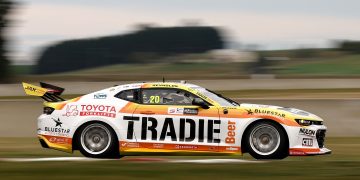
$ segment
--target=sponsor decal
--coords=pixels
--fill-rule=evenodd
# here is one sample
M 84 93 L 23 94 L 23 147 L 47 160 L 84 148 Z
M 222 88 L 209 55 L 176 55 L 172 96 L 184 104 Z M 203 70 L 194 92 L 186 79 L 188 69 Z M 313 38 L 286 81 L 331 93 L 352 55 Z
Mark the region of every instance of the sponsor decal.
M 61 136 L 66 136 L 70 133 L 70 129 L 64 128 L 62 126 L 63 123 L 60 120 L 60 118 L 56 119 L 52 118 L 52 119 L 55 123 L 55 127 L 45 127 L 44 130 L 49 134 L 53 134 Z
M 168 109 L 168 114 L 184 114 L 184 108 L 170 107 Z
M 153 144 L 153 148 L 160 149 L 164 148 L 164 144 Z
M 235 138 L 236 122 L 230 121 L 229 119 L 228 124 L 228 128 L 227 137 L 225 138 L 225 142 L 229 144 L 235 144 Z
M 140 84 L 135 84 L 131 85 L 122 87 L 126 89 L 129 88 L 133 89 L 137 88 L 141 88 L 142 85 Z
M 33 87 L 28 86 L 24 88 L 27 90 L 36 92 L 37 89 Z
M 168 110 L 168 114 L 173 114 L 182 115 L 182 114 L 197 115 L 198 113 L 198 109 L 196 108 L 183 108 L 173 107 L 169 107 Z
M 313 139 L 307 138 L 303 138 L 302 142 L 302 146 L 313 146 Z
M 53 118 L 52 118 L 55 122 L 56 123 L 55 127 L 56 127 L 60 126 L 61 128 L 62 123 L 59 118 L 57 120 Z
M 133 148 L 139 148 L 140 147 L 139 143 L 135 142 L 122 142 L 121 145 L 122 147 Z
M 299 133 L 301 135 L 311 136 L 315 136 L 315 130 L 308 129 L 302 128 L 300 128 Z
M 249 110 L 245 109 L 246 110 L 248 115 L 253 115 L 253 112 L 250 108 Z
M 229 151 L 239 151 L 239 147 L 226 147 L 226 150 Z
M 198 114 L 198 109 L 196 108 L 184 108 L 183 113 L 183 114 L 187 114 L 196 115 Z
M 43 90 L 35 88 L 36 87 L 27 86 L 26 85 L 25 90 L 31 91 L 37 93 L 42 93 L 40 94 L 45 93 Z
M 70 139 L 69 138 L 59 137 L 52 137 L 48 139 L 50 141 L 48 142 L 59 144 L 69 144 L 70 143 Z
M 291 155 L 306 155 L 306 153 L 302 151 L 290 150 L 289 153 Z
M 96 93 L 98 94 L 94 94 L 94 99 L 106 99 L 107 98 L 107 94 L 103 93 Z
M 283 118 L 285 117 L 285 114 L 274 111 L 268 110 L 259 109 L 255 109 L 254 112 L 254 113 L 259 114 L 264 114 L 268 115 L 277 116 Z
M 198 123 L 195 122 L 195 120 L 187 118 L 181 118 L 175 121 L 170 117 L 166 117 L 164 121 L 160 124 L 156 118 L 152 117 L 123 116 L 123 120 L 128 121 L 127 132 L 127 140 L 134 140 L 134 127 L 135 123 L 141 123 L 141 136 L 136 138 L 143 140 L 165 141 L 165 139 L 169 139 L 174 142 L 194 142 L 196 136 L 198 142 L 216 143 L 220 143 L 220 139 L 216 138 L 220 132 L 220 128 L 215 128 L 220 125 L 221 121 L 219 120 L 210 120 L 200 119 L 196 120 Z M 175 129 L 174 123 L 179 123 L 178 129 Z M 207 128 L 207 132 L 205 135 L 205 128 Z M 185 132 L 189 132 L 187 137 Z M 147 137 L 149 133 L 150 137 Z
M 114 106 L 104 105 L 81 105 L 81 106 L 80 116 L 102 116 L 114 118 L 116 117 L 116 109 Z
M 192 145 L 175 145 L 175 149 L 181 149 L 194 150 L 198 149 L 198 146 Z
M 204 95 L 199 92 L 194 93 L 201 98 L 205 100 L 208 100 L 208 97 Z
M 72 116 L 76 116 L 80 113 L 79 112 L 77 108 L 77 105 L 67 105 L 66 107 L 66 111 L 64 115 L 63 113 L 63 116 L 67 116 L 68 117 Z
M 179 86 L 175 84 L 154 84 L 151 86 L 156 87 L 166 87 L 175 88 Z

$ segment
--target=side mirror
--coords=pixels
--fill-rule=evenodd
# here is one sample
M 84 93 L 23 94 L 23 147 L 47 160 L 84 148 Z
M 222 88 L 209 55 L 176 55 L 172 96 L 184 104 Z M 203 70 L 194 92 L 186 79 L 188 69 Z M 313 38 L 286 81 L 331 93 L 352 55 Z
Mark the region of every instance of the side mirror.
M 203 99 L 199 98 L 194 98 L 192 102 L 193 105 L 195 105 L 199 106 L 204 109 L 209 109 L 209 106 L 208 105 Z

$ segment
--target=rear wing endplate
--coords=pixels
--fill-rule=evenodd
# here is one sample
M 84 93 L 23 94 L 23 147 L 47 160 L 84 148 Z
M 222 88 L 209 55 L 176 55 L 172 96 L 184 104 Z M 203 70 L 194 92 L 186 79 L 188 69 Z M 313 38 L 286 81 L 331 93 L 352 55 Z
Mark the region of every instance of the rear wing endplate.
M 66 100 L 60 97 L 60 96 L 63 92 L 65 89 L 57 86 L 41 82 L 40 81 L 40 85 L 41 87 L 27 83 L 23 82 L 22 84 L 25 92 L 28 95 L 32 96 L 36 96 L 40 97 L 46 101 L 51 102 L 55 102 L 64 101 Z

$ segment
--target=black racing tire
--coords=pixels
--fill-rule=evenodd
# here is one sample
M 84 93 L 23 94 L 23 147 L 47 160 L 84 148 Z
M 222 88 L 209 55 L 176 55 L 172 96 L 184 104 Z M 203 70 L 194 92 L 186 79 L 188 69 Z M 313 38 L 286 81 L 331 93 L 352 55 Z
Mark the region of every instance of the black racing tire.
M 281 125 L 275 122 L 269 121 L 260 121 L 253 124 L 246 130 L 244 138 L 244 144 L 247 152 L 252 156 L 257 159 L 283 159 L 287 157 L 289 153 L 289 147 L 288 138 L 285 131 L 281 126 Z
M 96 122 L 92 122 L 94 123 L 89 123 L 84 125 L 80 127 L 79 132 L 76 137 L 77 146 L 80 151 L 84 156 L 94 158 L 120 158 L 119 149 L 119 145 L 117 137 L 113 129 L 108 125 L 104 123 Z

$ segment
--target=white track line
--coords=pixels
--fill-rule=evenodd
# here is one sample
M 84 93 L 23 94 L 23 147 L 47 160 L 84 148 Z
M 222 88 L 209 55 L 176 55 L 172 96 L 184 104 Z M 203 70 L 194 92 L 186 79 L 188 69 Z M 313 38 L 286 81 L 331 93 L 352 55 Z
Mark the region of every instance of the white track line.
M 223 163 L 221 164 L 228 163 L 265 163 L 265 161 L 256 161 L 237 159 L 203 159 L 193 160 L 189 160 L 183 159 L 185 160 L 171 160 L 168 162 L 175 163 L 190 163 L 207 164 L 216 164 Z

